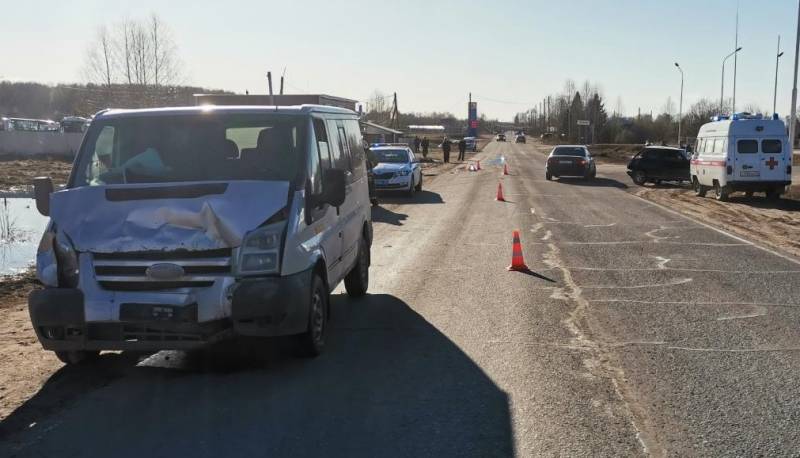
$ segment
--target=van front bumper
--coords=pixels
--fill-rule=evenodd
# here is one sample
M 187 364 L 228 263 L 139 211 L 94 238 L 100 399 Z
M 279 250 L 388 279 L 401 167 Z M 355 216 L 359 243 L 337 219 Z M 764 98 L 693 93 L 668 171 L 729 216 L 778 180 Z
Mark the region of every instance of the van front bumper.
M 302 333 L 307 329 L 312 273 L 310 269 L 294 275 L 245 279 L 237 282 L 233 291 L 230 317 L 198 322 L 197 307 L 150 303 L 133 303 L 121 304 L 119 321 L 86 321 L 84 292 L 80 289 L 52 288 L 33 291 L 29 296 L 29 311 L 33 328 L 44 349 L 55 351 L 99 350 L 139 351 L 184 350 L 198 348 L 237 336 L 278 336 Z
M 176 314 L 156 320 L 152 320 L 154 306 L 166 310 L 170 307 L 156 304 L 131 304 L 130 314 L 139 315 L 142 319 L 135 318 L 124 321 L 85 321 L 84 294 L 80 289 L 52 288 L 33 291 L 29 296 L 29 311 L 33 327 L 40 342 L 45 350 L 56 351 L 100 350 L 138 351 L 183 350 L 198 348 L 233 336 L 230 320 L 222 319 L 200 323 L 196 321 L 196 308 L 194 321 L 189 315 Z

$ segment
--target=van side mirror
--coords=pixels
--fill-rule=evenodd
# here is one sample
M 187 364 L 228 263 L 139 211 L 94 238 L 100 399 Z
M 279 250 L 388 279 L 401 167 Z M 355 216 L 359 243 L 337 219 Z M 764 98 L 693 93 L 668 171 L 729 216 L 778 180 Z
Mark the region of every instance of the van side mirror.
M 50 177 L 37 177 L 33 179 L 34 187 L 34 194 L 37 210 L 44 216 L 50 216 L 50 196 L 54 189 L 53 183 Z
M 323 187 L 323 192 L 319 199 L 320 202 L 329 204 L 335 207 L 339 207 L 344 203 L 346 195 L 346 180 L 345 171 L 338 169 L 325 169 L 322 178 Z

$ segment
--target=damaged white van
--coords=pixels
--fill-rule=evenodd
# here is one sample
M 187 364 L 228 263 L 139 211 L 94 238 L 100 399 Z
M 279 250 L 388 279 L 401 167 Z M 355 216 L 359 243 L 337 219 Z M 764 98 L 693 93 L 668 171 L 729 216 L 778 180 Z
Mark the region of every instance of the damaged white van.
M 349 296 L 364 296 L 368 287 L 372 228 L 365 156 L 356 113 L 336 107 L 303 105 L 290 107 L 198 107 L 134 110 L 109 110 L 96 115 L 81 145 L 66 189 L 54 192 L 50 178 L 35 179 L 36 207 L 51 218 L 37 253 L 37 275 L 46 288 L 32 293 L 29 299 L 30 318 L 41 344 L 67 363 L 78 363 L 95 357 L 102 350 L 156 351 L 166 349 L 190 349 L 237 336 L 296 336 L 305 354 L 315 357 L 324 349 L 331 291 L 343 280 Z

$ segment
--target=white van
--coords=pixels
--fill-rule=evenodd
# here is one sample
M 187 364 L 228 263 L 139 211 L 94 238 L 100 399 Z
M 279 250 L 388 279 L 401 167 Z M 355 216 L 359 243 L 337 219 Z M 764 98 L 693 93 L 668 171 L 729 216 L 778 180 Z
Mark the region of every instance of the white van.
M 764 192 L 769 199 L 778 198 L 791 183 L 792 151 L 784 123 L 776 116 L 771 119 L 743 114 L 735 115 L 731 118 L 719 117 L 701 127 L 697 139 L 690 167 L 691 180 L 697 196 L 704 196 L 708 190 L 712 190 L 717 200 L 726 201 L 731 192 L 744 191 L 749 197 L 754 192 Z
M 37 275 L 46 288 L 32 293 L 28 301 L 31 320 L 41 344 L 68 364 L 95 358 L 101 350 L 157 351 L 167 349 L 189 349 L 238 336 L 273 336 L 296 335 L 305 353 L 313 357 L 323 351 L 329 311 L 329 294 L 342 280 L 350 297 L 367 293 L 372 228 L 365 156 L 356 113 L 342 108 L 303 105 L 290 107 L 200 107 L 104 111 L 97 115 L 86 133 L 66 188 L 55 193 L 49 178 L 36 178 L 35 191 L 38 210 L 51 218 L 37 253 Z

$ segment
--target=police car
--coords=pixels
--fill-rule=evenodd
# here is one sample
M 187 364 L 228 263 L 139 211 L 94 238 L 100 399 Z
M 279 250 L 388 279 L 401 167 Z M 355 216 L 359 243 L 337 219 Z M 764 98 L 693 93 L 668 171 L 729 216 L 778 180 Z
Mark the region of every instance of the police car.
M 698 196 L 703 197 L 710 189 L 717 200 L 726 201 L 732 192 L 743 191 L 749 196 L 756 192 L 764 192 L 769 199 L 777 199 L 791 183 L 792 152 L 784 123 L 776 114 L 771 118 L 743 113 L 730 116 L 718 116 L 700 128 L 690 166 L 690 175 L 693 188 Z
M 406 144 L 377 144 L 369 148 L 376 163 L 372 170 L 375 182 L 375 188 L 379 191 L 402 191 L 411 197 L 416 191 L 422 191 L 422 176 L 420 164 L 412 150 Z

